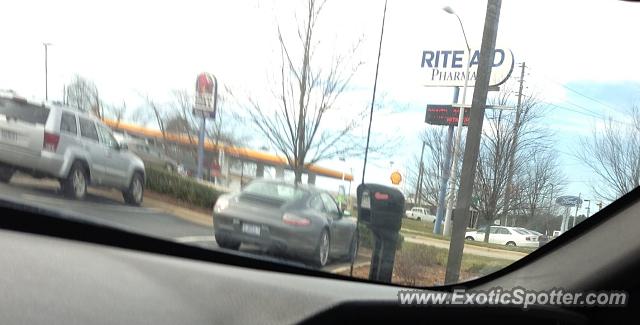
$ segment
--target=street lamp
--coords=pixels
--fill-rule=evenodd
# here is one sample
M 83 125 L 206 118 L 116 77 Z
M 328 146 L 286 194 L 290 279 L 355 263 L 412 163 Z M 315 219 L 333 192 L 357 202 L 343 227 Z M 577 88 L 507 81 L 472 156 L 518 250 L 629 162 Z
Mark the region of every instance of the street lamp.
M 45 100 L 48 100 L 48 46 L 53 45 L 50 43 L 45 42 L 43 43 L 45 54 Z
M 453 159 L 451 170 L 451 176 L 449 180 L 449 198 L 445 217 L 444 230 L 444 235 L 450 235 L 451 231 L 451 217 L 454 201 L 454 194 L 457 175 L 457 157 L 459 150 L 461 140 L 464 115 L 464 107 L 460 107 L 457 128 L 452 157 Z M 442 9 L 448 13 L 456 16 L 458 20 L 464 37 L 467 50 L 465 81 L 463 89 L 462 102 L 463 106 L 465 103 L 468 86 L 471 54 L 471 50 L 469 45 L 464 27 L 460 18 L 451 7 L 447 6 Z
M 586 218 L 589 218 L 590 208 L 590 202 L 591 200 L 586 199 L 582 201 L 584 202 L 588 202 L 587 209 Z

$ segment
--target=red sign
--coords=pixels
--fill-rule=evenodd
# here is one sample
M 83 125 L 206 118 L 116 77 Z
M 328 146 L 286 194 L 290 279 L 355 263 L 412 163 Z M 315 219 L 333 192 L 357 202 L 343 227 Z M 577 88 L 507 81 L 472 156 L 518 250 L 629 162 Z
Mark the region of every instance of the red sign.
M 216 77 L 208 73 L 201 73 L 197 76 L 196 83 L 196 92 L 194 109 L 199 112 L 210 118 L 215 118 L 216 107 L 217 91 L 217 82 Z
M 197 95 L 212 95 L 213 93 L 214 85 L 213 78 L 207 73 L 202 73 L 198 75 L 196 83 L 196 91 Z
M 374 196 L 376 200 L 388 200 L 389 198 L 389 194 L 380 192 L 375 192 Z
M 425 122 L 429 124 L 436 125 L 454 125 L 454 126 L 458 124 L 460 109 L 459 107 L 454 107 L 451 105 L 427 105 L 426 115 Z M 468 126 L 469 122 L 470 108 L 465 108 L 463 124 L 464 126 Z

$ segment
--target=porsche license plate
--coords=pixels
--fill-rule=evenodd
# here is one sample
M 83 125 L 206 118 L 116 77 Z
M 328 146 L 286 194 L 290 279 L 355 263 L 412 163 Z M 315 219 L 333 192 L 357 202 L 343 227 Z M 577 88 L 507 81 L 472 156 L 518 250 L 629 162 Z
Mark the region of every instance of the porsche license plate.
M 242 226 L 242 232 L 245 233 L 257 236 L 260 236 L 260 230 L 261 230 L 260 226 L 252 224 L 243 223 Z

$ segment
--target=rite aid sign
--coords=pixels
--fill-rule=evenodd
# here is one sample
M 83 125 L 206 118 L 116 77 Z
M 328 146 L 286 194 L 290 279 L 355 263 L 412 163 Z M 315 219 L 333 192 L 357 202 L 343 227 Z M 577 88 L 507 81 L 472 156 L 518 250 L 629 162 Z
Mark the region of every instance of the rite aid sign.
M 422 81 L 424 86 L 464 86 L 465 82 L 466 65 L 465 64 L 466 51 L 462 50 L 423 50 L 421 60 Z M 514 56 L 510 49 L 495 49 L 494 61 L 492 67 L 489 86 L 498 86 L 505 82 L 510 76 L 514 67 Z M 479 62 L 480 54 L 480 50 L 474 50 L 472 54 L 470 61 L 468 86 L 473 87 L 475 84 L 477 69 Z

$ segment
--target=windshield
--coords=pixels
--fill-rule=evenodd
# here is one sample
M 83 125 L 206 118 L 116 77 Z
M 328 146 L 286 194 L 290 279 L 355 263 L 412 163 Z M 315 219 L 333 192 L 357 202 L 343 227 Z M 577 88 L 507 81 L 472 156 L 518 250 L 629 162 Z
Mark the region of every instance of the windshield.
M 281 184 L 269 182 L 258 181 L 254 181 L 246 187 L 243 191 L 244 193 L 271 198 L 288 202 L 289 201 L 293 201 L 299 199 L 303 197 L 307 194 L 307 191 L 289 184 Z
M 430 286 L 462 282 L 498 271 L 563 235 L 640 184 L 640 69 L 637 64 L 640 5 L 624 1 L 503 1 L 498 16 L 487 12 L 494 0 L 403 1 L 399 0 L 300 0 L 89 2 L 28 0 L 4 3 L 0 30 L 4 31 L 0 56 L 0 201 L 37 206 L 40 210 L 185 244 L 348 276 L 410 286 Z M 372 258 L 394 256 L 385 266 L 371 273 Z
M 0 98 L 0 115 L 2 115 L 4 119 L 18 121 L 35 124 L 45 124 L 49 113 L 49 109 L 43 107 L 39 107 L 34 105 L 17 100 L 13 100 L 6 98 Z

